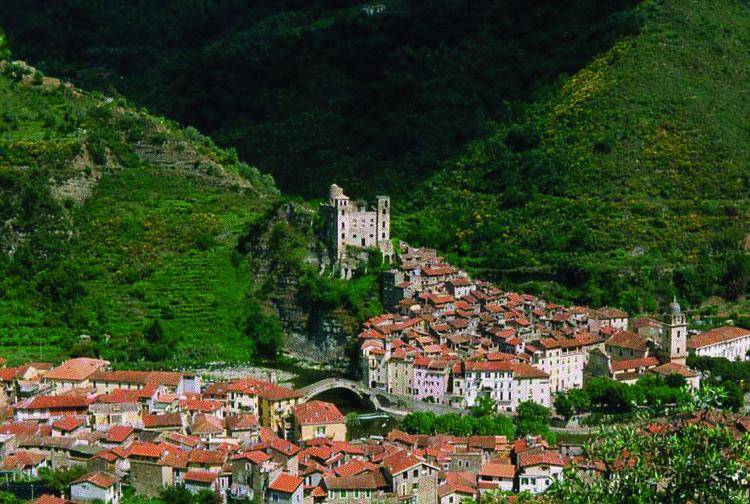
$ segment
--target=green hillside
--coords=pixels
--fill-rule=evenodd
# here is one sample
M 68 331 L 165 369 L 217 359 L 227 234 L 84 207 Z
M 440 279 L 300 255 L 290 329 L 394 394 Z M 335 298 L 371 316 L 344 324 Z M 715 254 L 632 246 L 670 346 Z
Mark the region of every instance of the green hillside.
M 29 2 L 9 1 L 0 6 L 0 23 L 8 27 L 15 51 L 44 68 L 70 77 L 90 88 L 124 96 L 215 135 L 224 146 L 236 146 L 241 158 L 274 175 L 284 191 L 317 198 L 334 179 L 356 197 L 386 191 L 394 198 L 394 235 L 437 248 L 483 277 L 566 301 L 619 305 L 631 311 L 658 311 L 675 293 L 692 308 L 716 295 L 735 300 L 744 296 L 750 284 L 750 264 L 745 249 L 748 233 L 748 82 L 750 38 L 750 6 L 742 0 L 584 0 L 527 2 L 387 1 L 383 12 L 369 15 L 360 2 L 341 0 L 285 1 L 267 5 L 201 0 L 159 2 L 108 0 L 105 8 L 90 0 L 66 0 L 53 4 L 32 0 L 34 14 L 29 16 Z
M 750 74 L 750 23 L 750 4 L 738 1 L 675 0 L 643 3 L 637 10 L 645 21 L 638 35 L 623 39 L 570 78 L 565 77 L 524 106 L 513 123 L 496 123 L 492 134 L 467 146 L 466 152 L 421 188 L 400 227 L 402 235 L 471 258 L 477 268 L 500 277 L 553 279 L 568 287 L 556 290 L 561 297 L 621 305 L 632 310 L 655 310 L 657 299 L 669 298 L 674 290 L 694 304 L 712 294 L 736 297 L 746 292 L 748 268 L 744 250 L 750 227 L 748 216 L 748 191 L 750 140 L 747 85 Z
M 247 300 L 253 295 L 244 258 L 235 252 L 238 236 L 279 197 L 272 180 L 237 160 L 235 153 L 216 148 L 207 137 L 131 107 L 124 100 L 83 93 L 19 64 L 3 64 L 0 80 L 0 221 L 0 355 L 16 360 L 24 358 L 58 360 L 66 352 L 86 355 L 96 352 L 120 364 L 140 360 L 182 363 L 223 359 L 249 359 L 253 348 L 244 335 Z M 91 334 L 92 342 L 81 341 L 80 334 Z

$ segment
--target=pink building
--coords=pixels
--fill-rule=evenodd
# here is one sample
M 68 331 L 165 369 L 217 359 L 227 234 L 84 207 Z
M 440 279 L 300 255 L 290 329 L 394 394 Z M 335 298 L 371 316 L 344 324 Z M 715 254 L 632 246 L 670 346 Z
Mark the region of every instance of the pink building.
M 443 403 L 448 384 L 448 375 L 450 368 L 450 361 L 443 359 L 432 359 L 421 356 L 415 359 L 413 367 L 413 399 L 420 400 L 430 397 L 436 403 Z

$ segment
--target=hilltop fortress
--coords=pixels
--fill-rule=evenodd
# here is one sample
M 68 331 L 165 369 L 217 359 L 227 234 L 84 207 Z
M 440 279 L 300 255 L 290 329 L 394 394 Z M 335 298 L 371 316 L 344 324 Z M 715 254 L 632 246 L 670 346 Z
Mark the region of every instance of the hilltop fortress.
M 365 201 L 353 201 L 343 193 L 343 189 L 334 183 L 330 187 L 330 199 L 328 203 L 323 205 L 322 210 L 326 218 L 326 228 L 327 240 L 334 260 L 341 268 L 342 277 L 350 278 L 355 262 L 349 252 L 350 246 L 357 250 L 369 248 L 378 248 L 385 259 L 390 261 L 393 257 L 394 251 L 390 236 L 390 219 L 391 211 L 390 198 L 386 196 L 377 196 L 377 204 L 370 209 Z

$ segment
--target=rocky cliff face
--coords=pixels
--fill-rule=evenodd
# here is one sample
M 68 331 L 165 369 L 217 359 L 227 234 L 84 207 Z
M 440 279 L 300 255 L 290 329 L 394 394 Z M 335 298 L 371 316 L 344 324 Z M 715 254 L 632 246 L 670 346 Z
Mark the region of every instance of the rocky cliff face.
M 285 348 L 287 352 L 299 358 L 320 362 L 336 362 L 345 358 L 346 345 L 355 335 L 359 327 L 358 320 L 344 308 L 324 309 L 306 306 L 300 300 L 300 276 L 304 267 L 313 267 L 322 275 L 333 274 L 329 250 L 320 238 L 320 225 L 316 211 L 307 205 L 291 202 L 287 202 L 278 206 L 265 218 L 259 221 L 240 244 L 240 248 L 247 254 L 250 266 L 250 274 L 255 284 L 261 286 L 262 294 L 277 313 L 287 338 Z

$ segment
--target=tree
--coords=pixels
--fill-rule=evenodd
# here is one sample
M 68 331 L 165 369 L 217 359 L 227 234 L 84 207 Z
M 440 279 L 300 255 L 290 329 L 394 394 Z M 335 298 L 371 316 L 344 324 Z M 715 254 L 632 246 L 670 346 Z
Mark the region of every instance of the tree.
M 162 489 L 159 495 L 160 500 L 166 503 L 175 504 L 194 504 L 193 495 L 188 490 L 181 486 L 169 486 Z
M 728 428 L 675 422 L 668 431 L 651 435 L 633 428 L 617 427 L 602 431 L 595 441 L 585 447 L 585 456 L 602 464 L 604 469 L 600 477 L 592 477 L 574 468 L 566 469 L 563 481 L 554 484 L 545 495 L 554 502 L 567 503 L 613 503 L 663 503 L 708 502 L 737 503 L 746 502 L 746 482 L 750 474 L 750 436 L 736 438 Z
M 549 409 L 539 404 L 532 401 L 527 401 L 520 403 L 517 410 L 516 425 L 518 435 L 523 436 L 530 434 L 538 434 L 543 436 L 549 441 L 554 442 L 555 438 L 554 434 L 549 430 L 550 418 Z
M 164 332 L 160 321 L 158 318 L 152 320 L 152 321 L 145 331 L 144 336 L 147 342 L 151 344 L 157 344 L 162 342 L 164 337 Z
M 7 39 L 2 29 L 0 29 L 0 60 L 10 59 L 11 54 L 8 45 Z
M 471 409 L 471 414 L 476 417 L 480 417 L 488 415 L 494 415 L 497 411 L 497 406 L 495 401 L 487 394 L 484 394 L 477 397 L 475 404 Z
M 67 490 L 71 482 L 83 476 L 88 472 L 85 466 L 76 465 L 66 469 L 51 470 L 44 468 L 39 471 L 40 478 L 46 486 L 57 493 L 63 493 Z
M 280 324 L 278 318 L 265 313 L 265 309 L 257 299 L 252 299 L 249 304 L 249 313 L 246 320 L 245 333 L 250 339 L 250 344 L 258 356 L 265 358 L 272 359 L 276 358 L 281 350 L 283 343 L 283 336 Z

